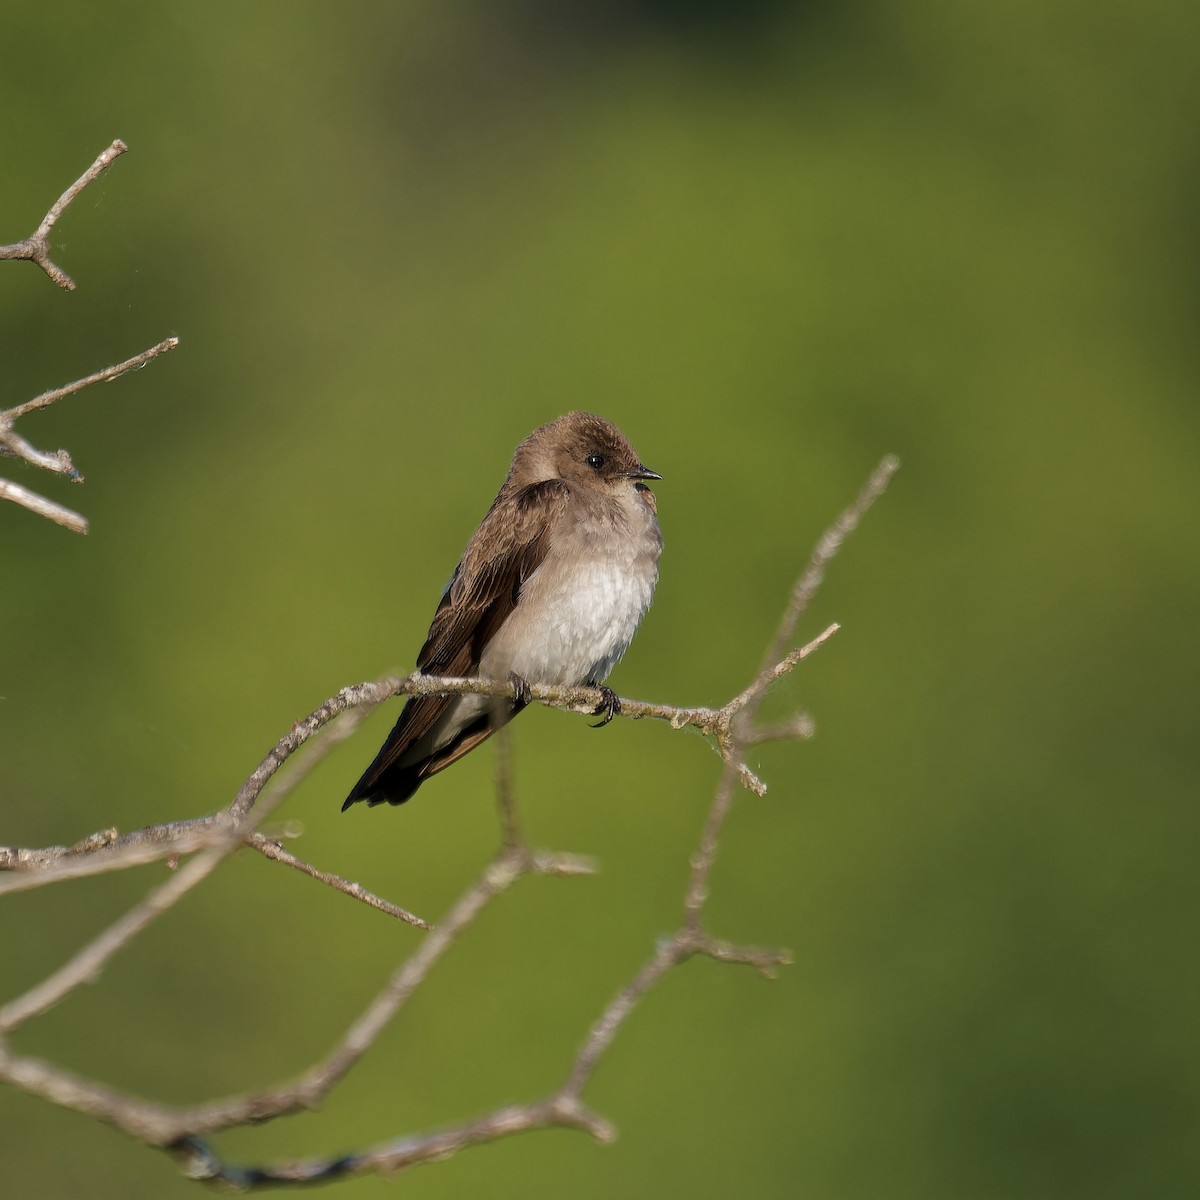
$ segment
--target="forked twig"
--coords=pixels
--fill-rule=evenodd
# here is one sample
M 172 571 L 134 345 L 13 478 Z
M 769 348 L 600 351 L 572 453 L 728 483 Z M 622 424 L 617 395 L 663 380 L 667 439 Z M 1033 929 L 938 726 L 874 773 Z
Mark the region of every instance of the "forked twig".
M 145 364 L 178 345 L 180 339 L 172 337 L 131 358 L 0 412 L 0 456 L 14 457 L 39 468 L 63 475 L 73 482 L 84 482 L 66 450 L 46 451 L 38 449 L 17 432 L 15 425 L 20 418 L 97 383 L 110 381 Z M 116 158 L 127 151 L 125 143 L 116 139 L 56 201 L 33 234 L 21 242 L 0 246 L 0 260 L 28 260 L 33 262 L 61 287 L 72 291 L 76 285 L 70 276 L 51 260 L 49 238 L 55 224 L 82 190 L 101 175 Z M 87 533 L 89 523 L 82 515 L 13 481 L 0 479 L 0 497 L 78 533 Z
M 0 260 L 28 260 L 36 264 L 52 281 L 65 290 L 74 290 L 76 285 L 73 279 L 51 259 L 49 237 L 55 225 L 70 205 L 87 186 L 99 178 L 117 158 L 129 149 L 124 142 L 117 139 L 99 155 L 91 165 L 58 199 L 50 208 L 33 234 L 19 242 L 0 246 Z
M 710 875 L 725 822 L 740 784 L 762 795 L 765 787 L 743 762 L 745 749 L 764 740 L 811 736 L 812 724 L 806 713 L 761 730 L 754 723 L 767 689 L 833 636 L 834 624 L 800 647 L 790 648 L 795 630 L 830 560 L 899 467 L 885 458 L 863 492 L 823 537 L 795 587 L 762 668 L 750 683 L 721 708 L 685 708 L 622 699 L 621 716 L 665 720 L 675 728 L 696 727 L 712 739 L 724 763 L 691 866 L 679 929 L 658 943 L 649 959 L 609 1003 L 587 1033 L 560 1087 L 547 1099 L 503 1108 L 454 1128 L 404 1137 L 354 1154 L 303 1158 L 270 1166 L 240 1167 L 226 1163 L 203 1139 L 213 1133 L 299 1111 L 320 1102 L 365 1054 L 460 934 L 484 908 L 526 874 L 585 874 L 592 864 L 575 856 L 528 848 L 520 832 L 506 741 L 497 758 L 501 850 L 344 1033 L 332 1052 L 291 1082 L 260 1092 L 181 1109 L 130 1096 L 41 1060 L 14 1054 L 0 1036 L 0 1078 L 68 1108 L 105 1120 L 146 1143 L 169 1150 L 190 1176 L 240 1190 L 272 1185 L 324 1182 L 438 1160 L 467 1147 L 534 1129 L 570 1126 L 605 1141 L 615 1136 L 615 1126 L 589 1109 L 582 1096 L 594 1070 L 634 1008 L 671 969 L 697 955 L 752 967 L 768 977 L 790 960 L 786 951 L 741 945 L 713 937 L 702 925 Z M 348 716 L 321 740 L 324 753 L 373 706 L 391 695 L 462 694 L 513 695 L 512 684 L 413 676 L 343 689 L 281 738 L 224 812 L 123 835 L 107 829 L 73 846 L 30 850 L 0 849 L 0 866 L 11 870 L 0 882 L 0 892 L 197 851 L 184 867 L 47 980 L 0 1010 L 0 1034 L 42 1011 L 98 972 L 113 953 L 242 843 L 354 896 L 359 886 L 304 864 L 255 827 L 316 759 L 313 753 L 276 785 L 272 796 L 262 800 L 263 788 L 302 745 L 341 714 Z M 530 687 L 531 696 L 550 706 L 592 713 L 600 697 L 594 689 Z M 406 919 L 412 915 L 367 894 L 355 897 Z

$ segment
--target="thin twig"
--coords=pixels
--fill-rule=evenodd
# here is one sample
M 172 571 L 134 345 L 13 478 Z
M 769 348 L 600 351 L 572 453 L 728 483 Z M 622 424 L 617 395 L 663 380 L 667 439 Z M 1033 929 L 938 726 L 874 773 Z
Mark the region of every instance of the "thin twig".
M 601 1057 L 611 1044 L 620 1027 L 640 998 L 672 968 L 682 961 L 684 952 L 677 938 L 662 939 L 651 958 L 621 990 L 590 1029 L 562 1088 L 560 1093 L 577 1097 L 594 1071 Z
M 210 845 L 170 878 L 156 887 L 138 904 L 85 945 L 61 967 L 39 984 L 0 1009 L 0 1037 L 32 1017 L 46 1011 L 83 983 L 94 981 L 109 960 L 155 919 L 171 909 L 180 898 L 214 871 L 223 859 L 243 842 L 252 829 L 247 827 L 248 815 L 233 815 L 232 810 L 216 818 L 209 833 Z M 253 822 L 261 822 L 323 758 L 327 756 L 354 727 L 355 722 L 341 731 L 342 737 L 328 737 L 277 783 L 271 796 L 258 806 Z
M 44 451 L 34 446 L 16 431 L 15 422 L 23 416 L 96 383 L 112 379 L 147 362 L 177 345 L 178 338 L 169 338 L 147 351 L 124 362 L 0 412 L 0 456 L 12 456 L 45 470 L 64 475 L 76 483 L 84 481 L 66 450 Z M 57 222 L 80 193 L 103 173 L 128 147 L 118 139 L 99 155 L 87 170 L 53 204 L 33 234 L 21 242 L 0 246 L 0 260 L 28 260 L 33 262 L 63 289 L 74 290 L 76 282 L 51 259 L 50 236 Z M 77 533 L 87 533 L 88 522 L 81 514 L 9 480 L 0 480 L 0 499 L 7 500 Z
M 818 649 L 839 628 L 835 623 L 801 647 L 785 652 L 800 620 L 824 578 L 825 569 L 876 499 L 883 493 L 900 464 L 895 456 L 887 456 L 881 461 L 858 496 L 822 536 L 792 590 L 789 601 L 756 679 L 726 707 L 734 710 L 726 730 L 727 743 L 726 768 L 719 783 L 691 869 L 684 905 L 684 928 L 696 934 L 700 929 L 700 914 L 709 892 L 709 879 L 723 828 L 733 802 L 735 776 L 748 770 L 741 761 L 745 748 L 752 742 L 755 717 L 770 685 Z
M 88 520 L 78 513 L 8 480 L 0 479 L 0 499 L 11 501 L 74 532 L 84 534 L 88 529 Z
M 558 1127 L 573 1128 L 589 1133 L 600 1142 L 611 1141 L 616 1135 L 611 1125 L 579 1103 L 564 1100 L 509 1106 L 458 1127 L 400 1138 L 355 1154 L 304 1158 L 268 1166 L 238 1167 L 224 1162 L 201 1140 L 188 1138 L 170 1147 L 188 1176 L 238 1192 L 284 1184 L 320 1184 L 368 1174 L 387 1176 L 416 1165 L 444 1160 L 463 1150 L 522 1133 Z
M 16 431 L 15 424 L 20 418 L 97 383 L 111 381 L 132 370 L 138 369 L 159 356 L 175 348 L 179 343 L 178 337 L 170 337 L 147 350 L 124 361 L 58 388 L 50 390 L 28 401 L 0 411 L 0 454 L 18 458 L 34 466 L 68 477 L 72 482 L 81 483 L 83 478 L 66 450 L 40 451 Z M 82 515 L 11 482 L 0 479 L 0 499 L 7 499 L 76 532 L 87 533 L 88 522 Z
M 530 855 L 518 850 L 508 850 L 490 864 L 398 970 L 343 1036 L 331 1054 L 292 1082 L 264 1092 L 219 1100 L 187 1109 L 155 1104 L 122 1094 L 44 1062 L 9 1052 L 0 1038 L 0 1076 L 62 1106 L 102 1118 L 151 1145 L 168 1146 L 238 1125 L 256 1123 L 316 1105 L 341 1080 L 365 1053 L 465 927 L 473 921 L 481 909 L 528 873 L 567 874 L 588 873 L 591 865 L 573 855 Z M 46 1000 L 45 995 L 30 993 L 4 1011 Z M 34 1014 L 19 1010 L 13 1015 L 21 1019 Z M 188 866 L 206 860 L 202 854 Z
M 586 859 L 528 848 L 521 838 L 506 742 L 496 764 L 502 850 L 346 1031 L 332 1052 L 292 1082 L 270 1090 L 181 1109 L 129 1096 L 37 1059 L 12 1054 L 0 1036 L 0 1077 L 62 1106 L 101 1118 L 149 1144 L 170 1150 L 190 1176 L 243 1190 L 276 1184 L 324 1182 L 442 1159 L 467 1147 L 525 1131 L 558 1126 L 583 1130 L 600 1140 L 612 1140 L 614 1126 L 586 1107 L 581 1094 L 630 1013 L 670 970 L 696 955 L 751 967 L 768 977 L 790 960 L 786 951 L 741 945 L 713 937 L 701 926 L 711 870 L 739 782 L 761 793 L 766 788 L 743 762 L 745 747 L 768 739 L 809 736 L 812 719 L 800 713 L 784 724 L 756 730 L 753 720 L 770 685 L 826 642 L 838 628 L 833 624 L 800 648 L 786 649 L 827 564 L 895 470 L 894 460 L 885 460 L 862 494 L 823 538 L 791 596 L 768 660 L 751 683 L 719 710 L 621 701 L 622 716 L 665 719 L 675 728 L 694 726 L 713 739 L 725 762 L 687 879 L 682 922 L 606 1007 L 588 1032 L 560 1089 L 545 1101 L 510 1106 L 452 1129 L 406 1137 L 355 1154 L 305 1158 L 267 1167 L 237 1167 L 224 1163 L 201 1139 L 221 1130 L 277 1117 L 319 1103 L 359 1061 L 456 939 L 484 907 L 526 874 L 581 874 L 593 869 Z M 222 814 L 119 835 L 106 829 L 71 847 L 0 851 L 0 863 L 14 872 L 3 884 L 24 879 L 58 880 L 96 863 L 112 863 L 134 855 L 158 857 L 191 839 L 204 846 L 200 854 L 51 977 L 0 1011 L 0 1033 L 42 1011 L 95 972 L 133 935 L 242 842 L 370 903 L 357 885 L 305 864 L 253 828 L 318 758 L 315 751 L 263 796 L 263 788 L 302 745 L 341 714 L 350 714 L 322 740 L 321 753 L 342 739 L 369 708 L 391 695 L 466 694 L 514 696 L 512 684 L 416 675 L 343 689 L 280 739 Z M 594 689 L 532 687 L 531 697 L 554 707 L 592 713 L 600 695 Z
M 881 496 L 900 467 L 900 460 L 895 455 L 887 455 L 880 461 L 857 497 L 825 531 L 812 554 L 808 565 L 796 582 L 774 637 L 764 655 L 761 671 L 765 672 L 778 662 L 794 636 L 798 623 L 823 581 L 825 569 L 846 539 L 856 528 L 871 505 Z
M 81 843 L 67 852 L 62 846 L 35 850 L 0 846 L 0 894 L 167 858 L 209 846 L 212 826 L 219 813 L 199 818 L 151 826 L 130 833 Z M 358 712 L 362 716 L 390 697 L 444 694 L 479 694 L 498 697 L 514 697 L 512 682 L 414 674 L 398 679 L 392 677 L 345 687 L 296 724 L 275 744 L 241 788 L 226 812 L 233 817 L 243 817 L 252 810 L 258 793 L 280 766 L 306 741 L 343 713 Z M 723 708 L 685 707 L 620 698 L 621 715 L 628 719 L 661 719 L 675 729 L 693 727 L 713 738 L 723 756 L 728 755 L 729 722 L 745 701 L 743 692 Z M 597 688 L 527 685 L 531 698 L 549 707 L 592 715 L 603 697 Z M 805 648 L 806 654 L 833 635 L 833 625 Z M 339 741 L 351 731 L 338 730 Z
M 51 259 L 49 237 L 56 223 L 82 190 L 99 177 L 129 147 L 118 138 L 97 157 L 91 165 L 59 198 L 51 207 L 33 234 L 21 242 L 0 246 L 0 260 L 26 260 L 34 262 L 52 281 L 65 290 L 74 290 L 76 285 L 73 279 Z
M 60 387 L 45 392 L 0 414 L 0 419 L 12 422 L 31 412 L 43 409 L 66 397 L 77 393 L 94 384 L 113 381 L 131 371 L 139 369 L 157 357 L 177 347 L 181 339 L 172 335 L 148 349 L 119 363 L 99 370 L 87 376 Z M 71 474 L 71 468 L 58 468 L 61 473 Z
M 188 891 L 210 875 L 224 856 L 224 846 L 212 846 L 190 861 L 180 870 L 150 892 L 145 899 L 87 944 L 62 966 L 36 986 L 0 1009 L 0 1036 L 8 1033 L 27 1020 L 48 1010 L 81 984 L 95 981 L 106 963 L 157 917 L 166 912 Z
M 0 895 L 175 857 L 211 846 L 222 838 L 215 828 L 227 818 L 244 819 L 273 775 L 312 735 L 342 713 L 357 710 L 328 735 L 326 741 L 336 745 L 351 735 L 368 712 L 391 693 L 392 681 L 347 687 L 295 725 L 280 739 L 239 790 L 231 804 L 221 812 L 197 818 L 149 826 L 118 836 L 115 830 L 89 836 L 72 847 L 24 848 L 0 847 Z
M 74 879 L 126 869 L 187 854 L 210 847 L 218 836 L 214 828 L 224 814 L 219 814 L 150 826 L 112 838 L 89 849 L 75 853 L 63 847 L 33 848 L 0 847 L 0 896 Z
M 515 849 L 524 845 L 515 799 L 510 728 L 506 725 L 498 730 L 495 736 L 496 747 L 494 754 L 497 805 L 502 847 L 506 849 Z
M 245 837 L 245 843 L 269 859 L 293 868 L 345 894 L 404 922 L 425 930 L 434 928 L 427 921 L 363 888 L 361 884 L 350 881 L 339 875 L 321 870 L 290 853 L 278 842 L 256 831 Z
M 708 881 L 725 821 L 732 807 L 735 789 L 736 768 L 727 764 L 718 785 L 706 819 L 699 846 L 691 860 L 691 869 L 684 902 L 685 928 L 698 936 L 700 929 L 700 913 L 709 896 Z

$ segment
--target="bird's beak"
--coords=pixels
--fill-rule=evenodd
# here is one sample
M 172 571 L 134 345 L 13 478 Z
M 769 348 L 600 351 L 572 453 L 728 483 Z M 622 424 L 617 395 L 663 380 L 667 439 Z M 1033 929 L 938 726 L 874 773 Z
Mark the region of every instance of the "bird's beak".
M 628 477 L 635 480 L 662 480 L 662 475 L 647 468 L 640 463 L 635 470 L 628 472 Z

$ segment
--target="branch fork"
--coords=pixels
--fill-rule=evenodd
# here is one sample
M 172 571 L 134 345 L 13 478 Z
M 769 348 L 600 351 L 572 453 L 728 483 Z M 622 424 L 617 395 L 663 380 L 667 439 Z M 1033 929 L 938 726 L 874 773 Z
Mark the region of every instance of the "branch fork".
M 0 246 L 0 260 L 25 260 L 33 262 L 55 283 L 65 290 L 74 290 L 76 285 L 73 279 L 60 267 L 52 261 L 49 239 L 55 225 L 70 205 L 85 188 L 101 176 L 117 158 L 128 150 L 128 146 L 118 138 L 99 155 L 91 165 L 58 199 L 50 208 L 35 231 L 28 237 L 19 242 Z
M 178 345 L 179 339 L 172 337 L 127 360 L 0 412 L 0 456 L 15 457 L 31 465 L 67 477 L 71 482 L 82 483 L 83 478 L 65 449 L 46 451 L 38 449 L 16 431 L 15 424 L 18 419 L 96 383 L 109 381 L 148 362 Z M 32 235 L 20 242 L 0 246 L 0 260 L 28 260 L 40 267 L 50 279 L 66 290 L 74 290 L 76 285 L 69 275 L 51 260 L 49 239 L 56 223 L 78 195 L 129 148 L 118 139 L 102 152 L 88 169 L 55 202 Z M 0 479 L 0 497 L 78 533 L 87 533 L 89 523 L 81 514 L 10 480 Z
M 392 695 L 461 694 L 512 695 L 512 684 L 414 675 L 347 687 L 287 731 L 224 810 L 202 818 L 152 827 L 122 836 L 106 829 L 72 846 L 32 850 L 0 848 L 0 893 L 186 854 L 194 856 L 45 981 L 0 1009 L 0 1080 L 107 1122 L 147 1144 L 170 1152 L 190 1177 L 241 1191 L 281 1184 L 309 1184 L 368 1174 L 382 1174 L 447 1157 L 469 1147 L 523 1132 L 554 1127 L 575 1128 L 604 1143 L 616 1137 L 616 1127 L 583 1100 L 587 1083 L 633 1009 L 669 971 L 696 956 L 748 966 L 769 978 L 791 959 L 787 951 L 735 944 L 712 936 L 703 924 L 711 871 L 739 783 L 762 795 L 765 786 L 744 763 L 744 750 L 760 742 L 810 736 L 812 720 L 803 712 L 776 726 L 758 727 L 755 722 L 766 691 L 836 633 L 834 624 L 802 646 L 791 648 L 797 623 L 819 585 L 827 564 L 899 467 L 891 457 L 881 463 L 858 498 L 822 538 L 793 590 L 779 627 L 756 678 L 721 708 L 685 708 L 621 699 L 620 716 L 666 720 L 673 728 L 696 727 L 713 740 L 724 764 L 690 867 L 680 923 L 606 1006 L 585 1036 L 560 1087 L 545 1100 L 505 1107 L 460 1126 L 396 1139 L 351 1155 L 314 1156 L 256 1168 L 227 1164 L 204 1140 L 213 1134 L 319 1105 L 371 1047 L 460 934 L 485 907 L 530 874 L 578 875 L 595 870 L 589 859 L 528 846 L 518 821 L 507 727 L 498 731 L 496 762 L 500 849 L 435 927 L 419 920 L 424 936 L 328 1054 L 291 1081 L 263 1091 L 180 1108 L 127 1095 L 58 1066 L 10 1051 L 4 1035 L 96 977 L 110 958 L 242 844 L 403 920 L 412 915 L 296 858 L 257 827 L 322 757 L 352 732 L 368 710 Z M 591 714 L 597 702 L 597 689 L 529 686 L 533 698 L 553 707 Z M 277 773 L 307 741 L 324 732 L 313 748 L 278 779 Z

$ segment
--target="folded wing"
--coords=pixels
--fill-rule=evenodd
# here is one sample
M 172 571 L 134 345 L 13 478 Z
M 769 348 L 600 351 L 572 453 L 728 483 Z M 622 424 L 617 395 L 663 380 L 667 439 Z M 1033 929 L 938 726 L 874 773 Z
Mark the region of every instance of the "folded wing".
M 501 492 L 469 544 L 440 603 L 416 664 L 423 675 L 475 676 L 485 647 L 519 604 L 523 584 L 541 565 L 562 519 L 569 488 L 559 479 L 533 484 L 512 497 Z M 408 799 L 425 779 L 465 755 L 525 706 L 515 699 L 482 706 L 476 698 L 459 696 L 410 697 L 386 742 L 344 802 L 343 811 L 358 801 L 399 804 Z

